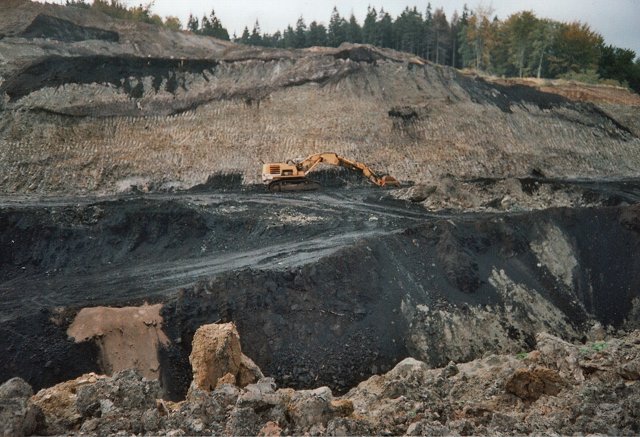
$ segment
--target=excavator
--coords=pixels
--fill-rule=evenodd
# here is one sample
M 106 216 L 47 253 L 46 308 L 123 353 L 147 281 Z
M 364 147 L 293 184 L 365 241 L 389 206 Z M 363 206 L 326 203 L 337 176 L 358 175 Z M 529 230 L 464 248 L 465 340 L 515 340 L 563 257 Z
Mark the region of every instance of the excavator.
M 312 155 L 303 160 L 299 161 L 290 160 L 283 162 L 267 163 L 263 165 L 262 174 L 263 183 L 266 184 L 269 190 L 274 192 L 287 191 L 307 191 L 319 189 L 320 185 L 318 183 L 307 178 L 307 175 L 320 164 L 328 164 L 343 167 L 360 172 L 374 184 L 381 187 L 390 186 L 400 187 L 400 183 L 397 179 L 390 175 L 378 176 L 370 167 L 363 163 L 351 160 L 332 152 L 326 152 Z

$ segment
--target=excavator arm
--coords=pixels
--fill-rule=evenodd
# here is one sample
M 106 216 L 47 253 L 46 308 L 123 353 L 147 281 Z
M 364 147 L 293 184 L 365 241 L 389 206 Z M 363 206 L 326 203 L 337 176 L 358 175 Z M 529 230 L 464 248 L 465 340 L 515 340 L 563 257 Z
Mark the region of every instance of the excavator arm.
M 297 164 L 296 165 L 297 169 L 306 176 L 310 172 L 318 165 L 322 163 L 343 167 L 360 172 L 373 183 L 379 186 L 393 185 L 394 186 L 400 186 L 399 182 L 393 177 L 388 175 L 380 177 L 368 166 L 364 163 L 347 159 L 332 152 L 326 152 L 312 155 Z

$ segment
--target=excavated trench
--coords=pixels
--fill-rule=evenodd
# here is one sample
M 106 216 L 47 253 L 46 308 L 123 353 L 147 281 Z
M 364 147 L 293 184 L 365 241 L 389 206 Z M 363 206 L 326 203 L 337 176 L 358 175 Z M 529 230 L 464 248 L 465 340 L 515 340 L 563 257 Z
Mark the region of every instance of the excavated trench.
M 255 189 L 210 189 L 220 181 L 211 180 L 211 185 L 189 193 L 122 196 L 103 200 L 89 198 L 3 201 L 0 213 L 0 348 L 7 352 L 0 357 L 0 380 L 20 375 L 37 389 L 92 371 L 101 371 L 98 347 L 91 342 L 75 343 L 65 333 L 80 308 L 102 305 L 118 306 L 162 303 L 163 329 L 170 342 L 159 350 L 160 376 L 167 399 L 181 399 L 191 380 L 188 358 L 193 333 L 203 323 L 235 321 L 240 333 L 243 351 L 280 385 L 299 388 L 326 385 L 340 392 L 373 374 L 387 371 L 401 359 L 411 355 L 436 366 L 468 360 L 489 352 L 518 352 L 533 347 L 535 332 L 545 330 L 571 341 L 581 341 L 594 321 L 620 328 L 637 326 L 640 309 L 640 260 L 634 256 L 640 250 L 640 209 L 637 204 L 640 182 L 602 183 L 585 191 L 585 196 L 606 195 L 607 206 L 587 208 L 555 208 L 533 212 L 485 213 L 428 212 L 423 208 L 368 187 L 334 188 L 314 193 L 275 196 Z

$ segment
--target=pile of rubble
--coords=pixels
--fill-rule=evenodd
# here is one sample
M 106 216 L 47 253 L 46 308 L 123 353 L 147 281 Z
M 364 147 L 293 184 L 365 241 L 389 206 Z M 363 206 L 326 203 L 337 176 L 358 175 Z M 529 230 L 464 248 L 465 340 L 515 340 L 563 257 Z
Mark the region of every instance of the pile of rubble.
M 336 398 L 326 386 L 309 391 L 278 388 L 272 378 L 264 377 L 255 364 L 241 353 L 238 333 L 233 324 L 201 326 L 194 338 L 191 357 L 194 379 L 186 399 L 176 403 L 162 400 L 159 381 L 145 379 L 133 370 L 121 371 L 112 376 L 89 374 L 33 394 L 28 384 L 16 377 L 0 385 L 0 421 L 3 435 L 56 434 L 111 434 L 120 433 L 180 435 L 291 435 L 295 434 L 330 435 L 380 434 L 385 435 L 500 435 L 554 433 L 600 433 L 614 435 L 638 435 L 640 427 L 640 330 L 577 346 L 545 333 L 537 335 L 537 350 L 512 356 L 492 355 L 464 364 L 451 363 L 442 369 L 430 369 L 422 362 L 408 357 L 386 374 L 373 376 L 342 396 Z

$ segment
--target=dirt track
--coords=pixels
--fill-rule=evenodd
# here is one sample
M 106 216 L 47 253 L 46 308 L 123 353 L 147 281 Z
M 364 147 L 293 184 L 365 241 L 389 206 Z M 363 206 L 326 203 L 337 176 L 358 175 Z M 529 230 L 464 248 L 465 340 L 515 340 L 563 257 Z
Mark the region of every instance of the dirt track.
M 107 199 L 88 198 L 33 200 L 13 198 L 2 200 L 0 243 L 3 247 L 0 272 L 2 348 L 13 352 L 1 359 L 0 378 L 21 375 L 36 387 L 47 386 L 88 371 L 100 371 L 96 346 L 71 342 L 64 333 L 79 309 L 88 306 L 163 303 L 164 326 L 171 344 L 160 351 L 161 377 L 167 397 L 179 399 L 191 381 L 187 359 L 191 337 L 200 324 L 233 320 L 242 334 L 243 348 L 265 372 L 290 387 L 308 387 L 326 384 L 341 391 L 374 373 L 388 370 L 402 358 L 413 355 L 433 365 L 470 360 L 489 351 L 516 352 L 532 346 L 535 333 L 545 329 L 570 340 L 580 340 L 595 320 L 621 327 L 635 324 L 640 283 L 638 259 L 627 255 L 640 251 L 639 210 L 635 207 L 640 191 L 639 182 L 554 183 L 555 190 L 580 189 L 584 197 L 610 206 L 550 209 L 536 212 L 429 212 L 419 205 L 393 198 L 390 193 L 366 186 L 335 187 L 312 193 L 275 195 L 252 188 L 211 189 L 177 194 L 135 194 Z

